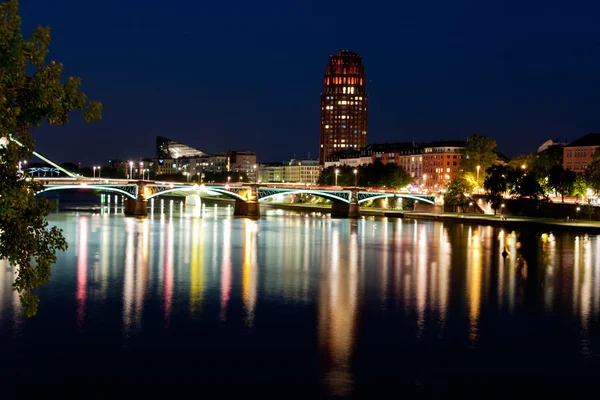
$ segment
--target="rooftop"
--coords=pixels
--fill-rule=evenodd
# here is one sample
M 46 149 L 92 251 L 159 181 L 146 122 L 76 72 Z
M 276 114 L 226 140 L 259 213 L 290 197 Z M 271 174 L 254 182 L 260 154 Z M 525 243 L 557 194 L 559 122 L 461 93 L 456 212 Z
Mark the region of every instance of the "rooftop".
M 570 143 L 566 146 L 564 147 L 568 147 L 591 146 L 600 146 L 600 133 L 588 133 L 588 134 Z
M 466 143 L 466 141 L 456 140 L 450 140 L 446 141 L 436 141 L 424 144 L 423 146 L 424 148 L 443 147 L 465 147 Z

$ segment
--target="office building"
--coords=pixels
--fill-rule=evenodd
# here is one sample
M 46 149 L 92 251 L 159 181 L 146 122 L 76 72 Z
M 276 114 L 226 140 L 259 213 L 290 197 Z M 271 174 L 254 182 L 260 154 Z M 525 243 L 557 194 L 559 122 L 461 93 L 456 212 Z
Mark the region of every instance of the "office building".
M 347 51 L 343 51 L 329 57 L 324 78 L 324 90 L 321 94 L 321 110 L 319 156 L 320 165 L 323 166 L 328 156 L 336 151 L 349 149 L 358 150 L 367 145 L 367 132 L 368 98 L 366 87 L 366 76 L 361 56 L 357 52 Z

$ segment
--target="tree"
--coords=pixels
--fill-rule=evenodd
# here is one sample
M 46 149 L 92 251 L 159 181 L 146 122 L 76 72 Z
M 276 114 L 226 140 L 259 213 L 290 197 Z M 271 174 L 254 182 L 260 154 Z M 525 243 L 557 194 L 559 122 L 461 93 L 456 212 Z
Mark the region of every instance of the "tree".
M 504 195 L 507 190 L 507 167 L 497 165 L 489 168 L 486 171 L 487 176 L 484 183 L 485 190 L 488 190 L 488 194 L 487 198 L 490 202 L 494 211 L 495 216 L 500 205 L 501 206 Z
M 590 222 L 592 219 L 593 214 L 594 216 L 595 211 L 595 207 L 591 204 L 589 200 L 588 199 L 588 203 L 583 206 L 582 209 L 583 213 L 587 215 Z
M 70 112 L 74 110 L 83 110 L 84 118 L 89 121 L 101 119 L 101 103 L 88 101 L 86 95 L 80 91 L 81 79 L 70 77 L 63 84 L 61 80 L 62 64 L 53 61 L 46 63 L 50 40 L 49 28 L 38 27 L 28 40 L 23 38 L 21 31 L 21 21 L 18 11 L 18 1 L 0 2 L 0 143 L 0 232 L 0 259 L 7 259 L 16 269 L 17 276 L 12 288 L 18 292 L 26 314 L 30 316 L 36 315 L 39 298 L 32 290 L 50 281 L 51 266 L 56 260 L 56 250 L 66 250 L 67 244 L 60 230 L 55 227 L 49 227 L 45 217 L 53 210 L 54 204 L 42 197 L 36 197 L 35 193 L 41 189 L 39 185 L 26 179 L 18 170 L 18 161 L 29 158 L 32 154 L 34 143 L 29 134 L 30 129 L 46 123 L 53 125 L 63 125 L 67 123 Z
M 527 169 L 532 170 L 536 166 L 537 158 L 536 154 L 532 153 L 526 154 L 516 156 L 509 161 L 508 166 L 514 170 L 523 169 Z
M 562 168 L 563 162 L 563 147 L 558 145 L 549 148 L 538 154 L 535 163 L 537 168 L 543 170 L 548 175 L 553 167 L 561 166 Z
M 459 176 L 454 179 L 447 185 L 445 194 L 444 195 L 444 203 L 454 207 L 455 211 L 457 207 L 462 207 L 464 211 L 464 208 L 469 204 L 470 198 L 466 196 L 470 194 L 473 189 L 473 184 L 464 178 Z
M 564 203 L 564 198 L 565 194 L 569 194 L 572 190 L 576 178 L 575 173 L 570 170 L 566 170 L 560 165 L 555 165 L 550 168 L 548 175 L 548 184 L 550 188 L 551 188 L 561 195 L 562 202 Z
M 485 171 L 495 163 L 497 159 L 497 155 L 494 151 L 497 145 L 495 140 L 485 136 L 475 134 L 468 137 L 466 143 L 463 153 L 464 156 L 461 162 L 461 168 L 464 173 L 471 173 L 474 177 L 479 178 L 476 186 L 481 186 L 485 177 Z
M 519 196 L 521 198 L 529 198 L 537 201 L 540 197 L 545 197 L 544 189 L 541 183 L 540 175 L 538 170 L 534 168 L 530 170 L 527 168 L 519 168 L 515 169 L 509 168 L 507 178 L 508 185 L 511 189 L 511 194 Z
M 357 186 L 372 187 L 383 187 L 397 189 L 405 187 L 412 181 L 412 177 L 402 167 L 392 163 L 384 165 L 379 159 L 375 163 L 355 168 L 348 166 L 335 166 L 324 168 L 321 173 L 317 182 L 320 185 L 327 186 L 334 185 L 336 181 L 335 176 L 335 171 L 338 170 L 337 181 L 338 186 L 354 186 L 356 181 Z M 357 174 L 353 174 L 356 168 Z
M 581 197 L 582 199 L 587 195 L 588 183 L 585 176 L 582 174 L 576 174 L 576 177 L 572 187 L 571 194 L 575 197 Z

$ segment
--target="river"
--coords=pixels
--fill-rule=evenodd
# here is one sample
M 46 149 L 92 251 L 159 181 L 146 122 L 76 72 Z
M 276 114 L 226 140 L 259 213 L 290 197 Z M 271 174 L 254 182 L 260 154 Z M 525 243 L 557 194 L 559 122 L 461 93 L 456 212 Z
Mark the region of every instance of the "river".
M 139 394 L 156 387 L 173 390 L 192 386 L 206 395 L 209 388 L 225 393 L 238 389 L 245 394 L 278 392 L 283 397 L 365 397 L 445 392 L 482 394 L 551 393 L 564 388 L 572 392 L 593 388 L 600 365 L 600 239 L 594 235 L 526 230 L 511 232 L 487 226 L 384 218 L 332 219 L 327 214 L 264 210 L 260 221 L 231 217 L 231 208 L 207 206 L 185 210 L 167 206 L 144 219 L 124 217 L 118 210 L 56 212 L 49 221 L 63 230 L 70 248 L 59 255 L 50 283 L 37 291 L 41 298 L 38 316 L 28 319 L 23 315 L 17 296 L 10 290 L 15 271 L 0 260 L 0 349 L 3 377 L 15 384 L 60 383 L 98 388 L 124 384 Z

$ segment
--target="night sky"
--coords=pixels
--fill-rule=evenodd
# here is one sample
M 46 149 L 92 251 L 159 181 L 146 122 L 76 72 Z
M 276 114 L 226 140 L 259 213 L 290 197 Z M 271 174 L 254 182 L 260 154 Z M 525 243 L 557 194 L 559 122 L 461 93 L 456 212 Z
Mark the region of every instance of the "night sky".
M 318 155 L 320 96 L 327 57 L 343 49 L 360 52 L 365 62 L 370 100 L 369 142 L 452 139 L 463 139 L 475 132 L 497 138 L 499 150 L 510 156 L 535 150 L 548 137 L 571 140 L 600 128 L 600 0 L 457 1 L 278 1 L 20 0 L 25 34 L 38 25 L 49 25 L 52 30 L 51 59 L 65 63 L 64 75 L 82 76 L 87 95 L 104 103 L 103 121 L 87 125 L 75 114 L 69 126 L 37 129 L 38 151 L 55 160 L 105 164 L 111 157 L 124 159 L 155 156 L 155 136 L 163 135 L 207 151 L 254 150 L 261 162 Z

